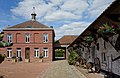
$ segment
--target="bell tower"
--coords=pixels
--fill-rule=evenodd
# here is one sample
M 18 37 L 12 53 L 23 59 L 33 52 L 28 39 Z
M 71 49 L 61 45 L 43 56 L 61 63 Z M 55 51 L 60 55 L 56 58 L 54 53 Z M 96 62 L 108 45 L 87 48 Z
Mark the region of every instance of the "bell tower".
M 31 14 L 32 18 L 32 21 L 35 21 L 36 20 L 36 16 L 37 14 L 35 12 L 35 7 L 33 7 L 33 13 Z

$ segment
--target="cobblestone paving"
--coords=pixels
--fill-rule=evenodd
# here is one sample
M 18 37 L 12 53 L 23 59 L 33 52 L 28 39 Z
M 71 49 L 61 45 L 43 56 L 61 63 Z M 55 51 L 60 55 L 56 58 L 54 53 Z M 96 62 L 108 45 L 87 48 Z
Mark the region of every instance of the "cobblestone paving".
M 53 62 L 52 66 L 46 73 L 43 77 L 44 78 L 87 78 L 79 72 L 74 66 L 68 65 L 68 63 L 64 60 L 60 60 L 62 61 L 57 61 Z
M 2 77 L 0 77 L 1 78 L 34 78 L 43 77 L 43 75 L 49 68 L 50 66 L 51 68 L 51 63 L 50 62 L 46 63 L 32 62 L 34 63 L 26 63 L 22 62 L 18 63 L 13 63 L 10 61 L 6 61 L 1 64 L 0 65 L 0 76 L 4 76 Z

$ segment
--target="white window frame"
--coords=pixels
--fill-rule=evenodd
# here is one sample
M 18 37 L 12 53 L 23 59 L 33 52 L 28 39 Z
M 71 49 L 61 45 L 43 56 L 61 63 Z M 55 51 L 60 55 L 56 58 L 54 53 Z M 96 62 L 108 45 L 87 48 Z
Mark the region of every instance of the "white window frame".
M 8 48 L 7 51 L 7 58 L 12 58 L 12 48 Z
M 44 43 L 48 43 L 48 34 L 45 34 L 43 35 L 44 39 Z
M 47 58 L 48 56 L 48 48 L 44 48 L 43 50 L 43 54 L 44 58 Z
M 16 54 L 17 58 L 20 57 L 21 57 L 21 48 L 17 48 L 16 52 L 17 56 Z
M 30 43 L 30 34 L 28 33 L 26 33 L 25 37 L 26 43 Z
M 39 48 L 34 48 L 34 56 L 35 58 L 39 58 Z
M 12 43 L 12 34 L 8 34 L 7 37 L 7 41 L 11 43 Z

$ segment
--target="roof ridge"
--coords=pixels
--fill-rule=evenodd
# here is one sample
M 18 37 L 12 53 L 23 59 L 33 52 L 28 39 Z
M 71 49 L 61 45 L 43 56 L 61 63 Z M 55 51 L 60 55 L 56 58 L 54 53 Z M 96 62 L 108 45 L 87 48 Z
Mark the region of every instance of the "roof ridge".
M 28 27 L 33 28 L 49 28 L 49 27 L 35 20 L 36 21 L 29 20 L 22 23 L 18 24 L 17 24 L 13 26 L 9 27 L 10 28 L 30 28 Z

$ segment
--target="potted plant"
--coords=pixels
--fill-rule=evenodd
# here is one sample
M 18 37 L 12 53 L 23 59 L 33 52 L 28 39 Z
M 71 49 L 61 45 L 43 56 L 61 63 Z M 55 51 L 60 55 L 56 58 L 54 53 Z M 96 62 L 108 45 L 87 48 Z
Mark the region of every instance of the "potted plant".
M 43 55 L 44 54 L 40 53 L 39 60 L 39 62 L 43 62 Z
M 107 24 L 104 24 L 98 28 L 97 32 L 103 36 L 108 36 L 112 35 L 117 34 L 117 26 L 113 25 L 111 25 L 111 26 L 106 23 Z

